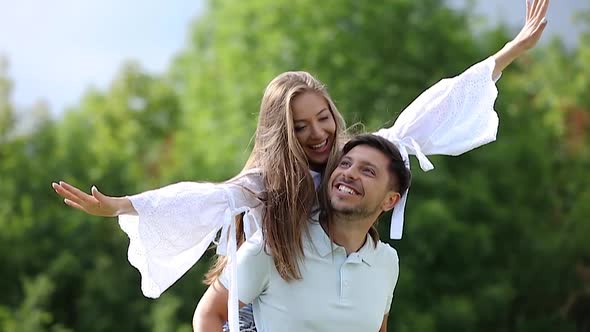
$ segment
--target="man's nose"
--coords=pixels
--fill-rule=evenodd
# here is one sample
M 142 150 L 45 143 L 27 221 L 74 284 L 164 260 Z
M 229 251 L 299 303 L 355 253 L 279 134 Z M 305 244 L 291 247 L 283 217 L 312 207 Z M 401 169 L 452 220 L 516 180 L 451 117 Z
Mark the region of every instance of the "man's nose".
M 355 168 L 353 164 L 352 166 L 344 170 L 342 176 L 347 180 L 354 180 L 358 179 L 358 175 L 359 173 L 356 167 Z

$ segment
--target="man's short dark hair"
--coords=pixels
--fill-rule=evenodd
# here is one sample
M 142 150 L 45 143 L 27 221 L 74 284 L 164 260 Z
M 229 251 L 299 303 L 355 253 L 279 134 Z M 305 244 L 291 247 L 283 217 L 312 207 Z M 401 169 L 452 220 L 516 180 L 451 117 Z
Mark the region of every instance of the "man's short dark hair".
M 410 186 L 411 178 L 411 172 L 405 165 L 404 161 L 401 154 L 395 145 L 391 142 L 382 137 L 371 134 L 363 134 L 359 135 L 356 135 L 345 144 L 342 150 L 342 157 L 356 146 L 365 145 L 376 149 L 380 151 L 388 158 L 389 162 L 390 184 L 391 188 L 403 195 Z

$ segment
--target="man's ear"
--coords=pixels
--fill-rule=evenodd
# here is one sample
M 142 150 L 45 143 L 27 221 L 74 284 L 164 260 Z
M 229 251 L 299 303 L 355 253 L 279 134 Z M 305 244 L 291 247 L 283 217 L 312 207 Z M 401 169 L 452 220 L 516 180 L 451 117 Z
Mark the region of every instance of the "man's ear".
M 401 194 L 397 192 L 393 191 L 389 191 L 384 199 L 382 203 L 382 209 L 384 212 L 393 209 L 395 205 L 399 202 L 401 198 Z

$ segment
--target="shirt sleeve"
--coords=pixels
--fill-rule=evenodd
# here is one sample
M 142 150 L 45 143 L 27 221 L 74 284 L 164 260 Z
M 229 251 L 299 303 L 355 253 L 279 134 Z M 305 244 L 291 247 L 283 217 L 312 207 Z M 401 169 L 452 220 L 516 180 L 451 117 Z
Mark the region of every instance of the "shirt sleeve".
M 138 214 L 119 216 L 119 226 L 129 237 L 128 259 L 131 265 L 138 269 L 141 275 L 141 290 L 146 297 L 157 298 L 192 267 L 209 247 L 220 230 L 225 230 L 233 221 L 235 216 L 241 213 L 245 214 L 244 221 L 255 225 L 245 225 L 250 229 L 257 229 L 259 210 L 258 201 L 242 187 L 226 183 L 221 184 L 188 182 L 183 182 L 128 197 Z M 225 248 L 218 248 L 218 252 L 227 250 Z
M 243 303 L 250 303 L 264 292 L 268 287 L 270 280 L 270 270 L 273 266 L 273 260 L 271 256 L 267 254 L 263 248 L 263 244 L 261 232 L 259 232 L 243 244 L 237 251 L 237 283 L 239 300 Z M 228 290 L 230 286 L 229 273 L 226 268 L 220 277 L 220 281 Z
M 402 112 L 391 128 L 379 130 L 376 134 L 402 145 L 407 150 L 408 154 L 417 154 L 432 155 L 438 154 L 449 155 L 458 155 L 495 140 L 498 126 L 498 117 L 493 107 L 498 93 L 492 75 L 495 64 L 495 59 L 491 57 L 474 65 L 458 76 L 442 80 L 424 92 Z M 425 166 L 421 160 L 421 166 Z

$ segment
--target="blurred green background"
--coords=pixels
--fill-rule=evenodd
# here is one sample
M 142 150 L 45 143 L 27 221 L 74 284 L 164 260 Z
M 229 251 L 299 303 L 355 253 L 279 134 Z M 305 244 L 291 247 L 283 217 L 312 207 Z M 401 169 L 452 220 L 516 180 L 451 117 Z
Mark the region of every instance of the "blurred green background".
M 205 288 L 200 281 L 212 257 L 212 252 L 156 301 L 141 295 L 139 273 L 126 262 L 127 239 L 114 220 L 91 217 L 66 207 L 50 187 L 50 182 L 63 179 L 87 189 L 94 183 L 108 195 L 131 194 L 183 180 L 225 180 L 240 171 L 248 155 L 260 101 L 265 86 L 276 74 L 293 69 L 307 70 L 324 82 L 349 124 L 362 121 L 370 131 L 389 124 L 421 92 L 443 77 L 453 76 L 500 49 L 514 34 L 503 26 L 483 28 L 474 21 L 469 9 L 452 10 L 437 0 L 342 1 L 220 0 L 208 2 L 189 30 L 190 40 L 162 75 L 149 73 L 132 61 L 124 64 L 108 88 L 88 90 L 74 106 L 53 119 L 42 104 L 32 107 L 29 131 L 18 131 L 16 108 L 10 103 L 12 83 L 5 58 L 0 65 L 0 330 L 9 332 L 58 331 L 190 331 L 191 314 Z M 414 178 L 403 241 L 391 241 L 401 258 L 400 277 L 389 321 L 390 331 L 581 331 L 575 324 L 590 318 L 590 147 L 590 14 L 579 14 L 579 24 L 585 29 L 574 46 L 566 47 L 558 38 L 542 45 L 507 69 L 498 84 L 500 93 L 496 105 L 501 121 L 498 141 L 459 157 L 432 157 L 436 170 L 423 174 L 414 162 Z M 382 238 L 388 239 L 389 222 L 381 222 Z

